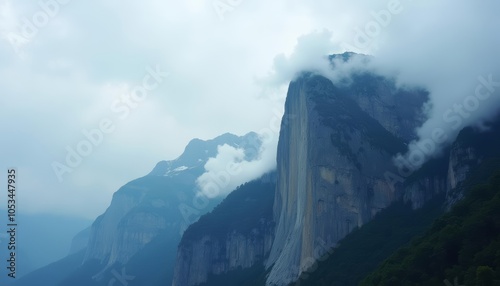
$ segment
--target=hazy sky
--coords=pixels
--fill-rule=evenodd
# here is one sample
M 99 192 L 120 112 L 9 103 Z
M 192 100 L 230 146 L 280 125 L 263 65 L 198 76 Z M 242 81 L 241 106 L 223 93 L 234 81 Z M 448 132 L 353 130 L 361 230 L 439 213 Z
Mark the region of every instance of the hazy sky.
M 500 81 L 498 54 L 499 24 L 496 15 L 500 8 L 496 1 L 373 1 L 195 0 L 177 1 L 161 0 L 129 1 L 105 0 L 98 1 L 46 0 L 28 2 L 0 0 L 0 164 L 3 170 L 15 166 L 19 173 L 19 207 L 21 211 L 63 213 L 94 218 L 108 207 L 113 192 L 128 181 L 147 174 L 158 161 L 177 158 L 191 138 L 210 139 L 226 132 L 240 135 L 269 128 L 282 111 L 286 85 L 299 69 L 323 66 L 321 55 L 349 50 L 377 55 L 385 64 L 377 65 L 383 72 L 392 73 L 397 69 L 402 84 L 417 84 L 436 89 L 436 114 L 444 111 L 451 102 L 443 92 L 458 80 L 457 90 L 474 89 L 478 76 L 491 74 Z M 71 172 L 58 177 L 53 169 L 54 162 L 65 164 L 68 149 L 79 148 L 89 154 L 79 162 L 75 162 Z M 93 138 L 92 151 L 84 142 L 86 135 Z M 99 129 L 108 132 L 99 137 L 93 130 Z M 494 99 L 495 104 L 482 104 L 491 109 L 499 101 Z

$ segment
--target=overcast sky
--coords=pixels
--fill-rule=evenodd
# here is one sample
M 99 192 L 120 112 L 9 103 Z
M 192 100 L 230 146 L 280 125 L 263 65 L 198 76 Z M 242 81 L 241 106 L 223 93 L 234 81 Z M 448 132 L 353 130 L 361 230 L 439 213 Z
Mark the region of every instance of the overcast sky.
M 15 166 L 19 173 L 19 207 L 22 211 L 61 213 L 93 218 L 104 211 L 116 190 L 128 181 L 147 174 L 158 161 L 177 158 L 191 138 L 209 139 L 228 132 L 239 135 L 268 128 L 283 109 L 286 86 L 298 71 L 323 66 L 322 55 L 348 50 L 373 54 L 383 62 L 376 67 L 389 74 L 397 71 L 401 85 L 417 84 L 436 91 L 436 110 L 429 117 L 439 117 L 453 101 L 474 91 L 478 76 L 491 74 L 498 81 L 499 22 L 497 14 L 500 5 L 493 0 L 477 1 L 392 1 L 219 0 L 147 0 L 138 2 L 112 0 L 90 1 L 67 0 L 31 2 L 0 0 L 0 164 L 3 170 Z M 70 172 L 58 177 L 53 168 L 54 162 L 65 163 L 69 148 L 75 149 L 86 138 L 84 133 L 97 128 L 107 131 L 102 138 L 95 136 L 96 145 Z M 499 100 L 491 99 L 485 109 L 489 116 Z M 454 81 L 459 83 L 453 96 L 445 95 Z M 431 122 L 420 131 L 423 135 L 437 125 Z M 136 91 L 137 98 L 122 96 Z M 484 119 L 479 114 L 473 120 Z

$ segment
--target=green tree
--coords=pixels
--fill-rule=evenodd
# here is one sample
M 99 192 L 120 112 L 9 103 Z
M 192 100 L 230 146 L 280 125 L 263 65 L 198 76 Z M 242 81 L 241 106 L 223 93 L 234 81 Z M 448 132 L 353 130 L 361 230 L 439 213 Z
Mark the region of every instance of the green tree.
M 479 266 L 477 269 L 476 273 L 477 283 L 478 286 L 493 286 L 494 277 L 494 273 L 493 269 L 488 266 Z

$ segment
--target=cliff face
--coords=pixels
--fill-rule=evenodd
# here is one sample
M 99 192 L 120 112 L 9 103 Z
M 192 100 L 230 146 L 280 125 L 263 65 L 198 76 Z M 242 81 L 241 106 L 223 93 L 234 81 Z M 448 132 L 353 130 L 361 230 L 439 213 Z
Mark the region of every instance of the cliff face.
M 255 265 L 262 265 L 271 248 L 274 235 L 274 224 L 272 220 L 272 206 L 274 198 L 274 190 L 275 186 L 274 175 L 268 176 L 262 179 L 245 184 L 232 193 L 211 213 L 202 217 L 199 221 L 188 228 L 183 237 L 178 249 L 177 258 L 173 282 L 173 286 L 186 286 L 197 285 L 208 282 L 210 277 L 249 268 Z M 234 285 L 235 281 L 225 281 L 226 285 Z
M 112 265 L 117 262 L 124 264 L 130 260 L 135 254 L 147 244 L 151 242 L 161 231 L 167 229 L 173 232 L 179 224 L 171 223 L 167 223 L 167 219 L 162 215 L 144 211 L 128 216 L 124 218 L 118 227 L 117 237 L 116 242 L 111 250 L 108 265 Z
M 418 124 L 420 106 L 414 106 L 415 102 L 423 103 L 426 97 L 424 92 L 407 93 L 412 99 L 407 102 L 396 99 L 402 94 L 389 81 L 367 74 L 353 77 L 352 85 L 336 86 L 324 77 L 305 75 L 290 84 L 278 149 L 278 176 L 274 214 L 277 225 L 275 238 L 267 264 L 270 271 L 267 285 L 286 285 L 296 280 L 301 272 L 309 268 L 311 264 L 355 228 L 360 227 L 381 210 L 403 195 L 402 188 L 390 188 L 385 176 L 386 172 L 397 172 L 392 162 L 392 156 L 405 149 L 404 142 L 412 138 L 410 133 L 400 132 Z M 406 113 L 392 112 L 388 110 L 404 110 Z
M 464 198 L 466 187 L 465 182 L 473 175 L 472 182 L 477 182 L 486 180 L 491 174 L 488 173 L 489 167 L 499 165 L 496 159 L 500 153 L 497 147 L 500 143 L 500 118 L 496 118 L 489 122 L 485 122 L 486 130 L 479 130 L 469 127 L 462 130 L 450 147 L 443 151 L 441 156 L 428 162 L 417 171 L 412 176 L 405 180 L 404 188 L 404 199 L 411 202 L 414 209 L 420 208 L 428 201 L 439 193 L 445 193 L 445 209 L 449 210 L 454 205 L 459 201 Z M 479 166 L 483 166 L 484 170 L 478 170 Z
M 123 217 L 132 209 L 140 203 L 140 197 L 135 196 L 123 193 L 115 193 L 111 204 L 106 213 L 97 218 L 92 227 L 88 245 L 88 249 L 86 253 L 85 260 L 86 261 L 94 259 L 98 260 L 102 263 L 107 262 L 106 259 L 108 259 L 114 244 L 118 237 L 118 233 L 114 231 L 118 228 L 118 225 Z
M 446 193 L 445 207 L 448 209 L 464 197 L 464 192 L 463 184 L 477 165 L 481 162 L 475 147 L 471 146 L 464 142 L 457 140 L 451 147 L 444 151 L 441 157 L 428 162 L 419 170 L 404 182 L 404 201 L 411 203 L 413 209 L 418 209 L 424 206 L 424 204 L 439 194 Z
M 498 146 L 500 146 L 500 116 L 497 116 L 494 120 L 485 124 L 486 128 L 480 132 L 477 130 L 469 127 L 462 130 L 455 141 L 450 148 L 450 152 L 447 176 L 446 205 L 449 210 L 453 205 L 464 197 L 464 192 L 467 187 L 463 183 L 473 174 L 472 182 L 484 181 L 489 175 L 488 170 L 492 169 L 500 164 L 498 160 L 500 153 Z
M 230 233 L 222 239 L 208 235 L 188 244 L 183 244 L 179 246 L 176 268 L 172 285 L 178 286 L 183 285 L 198 285 L 207 282 L 210 275 L 221 275 L 240 268 L 244 269 L 249 268 L 257 264 L 262 264 L 262 259 L 270 250 L 273 238 L 273 230 L 268 221 L 259 228 L 255 228 L 253 233 L 249 235 L 245 235 L 235 232 Z
M 472 168 L 476 166 L 479 162 L 477 151 L 473 146 L 463 146 L 460 141 L 452 145 L 450 153 L 447 181 L 447 206 L 449 208 L 464 197 L 463 189 L 461 185 L 467 178 Z
M 412 139 L 411 134 L 400 133 L 403 128 L 413 128 L 419 121 L 419 109 L 412 105 L 418 102 L 419 92 L 405 94 L 411 98 L 408 102 L 391 100 L 391 96 L 400 96 L 403 92 L 397 91 L 384 79 L 368 75 L 353 77 L 353 83 L 346 87 L 336 86 L 326 79 L 315 76 L 303 76 L 290 85 L 278 150 L 278 176 L 274 215 L 277 225 L 275 238 L 266 266 L 270 271 L 266 285 L 287 285 L 298 280 L 299 276 L 353 229 L 371 220 L 378 211 L 401 199 L 412 204 L 413 209 L 417 209 L 439 194 L 446 194 L 446 206 L 451 206 L 464 197 L 464 182 L 474 176 L 483 177 L 490 174 L 483 174 L 477 167 L 498 154 L 500 124 L 498 119 L 488 127 L 490 132 L 479 132 L 471 128 L 464 129 L 449 149 L 444 151 L 442 156 L 429 162 L 393 188 L 385 176 L 387 172 L 398 174 L 393 165 L 392 160 L 394 154 L 405 150 L 401 143 Z M 388 110 L 390 103 L 400 102 L 391 107 L 395 110 L 406 110 L 406 115 L 396 112 L 396 118 Z M 296 119 L 286 118 L 291 114 L 298 115 Z M 499 161 L 491 161 L 489 165 L 498 165 Z M 425 93 L 420 93 L 421 99 L 425 98 Z M 360 95 L 359 90 L 366 92 Z

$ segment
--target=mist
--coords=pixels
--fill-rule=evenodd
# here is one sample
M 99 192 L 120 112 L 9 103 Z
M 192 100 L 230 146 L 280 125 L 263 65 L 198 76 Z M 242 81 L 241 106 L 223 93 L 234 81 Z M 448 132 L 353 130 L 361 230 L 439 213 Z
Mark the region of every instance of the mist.
M 272 71 L 260 81 L 274 88 L 287 83 L 306 71 L 327 77 L 335 84 L 345 84 L 353 74 L 363 72 L 372 72 L 394 80 L 399 88 L 406 89 L 420 88 L 429 92 L 429 100 L 422 108 L 422 113 L 426 121 L 414 131 L 418 139 L 408 144 L 408 152 L 398 155 L 396 159 L 397 164 L 404 164 L 412 169 L 416 169 L 451 143 L 463 128 L 470 126 L 485 129 L 487 122 L 497 115 L 500 109 L 500 39 L 497 28 L 500 24 L 496 11 L 500 11 L 500 3 L 493 1 L 483 1 L 481 6 L 476 3 L 461 1 L 420 1 L 416 3 L 396 1 L 399 6 L 372 11 L 365 25 L 357 27 L 350 43 L 335 40 L 335 31 L 323 30 L 315 31 L 298 39 L 294 51 L 288 55 L 280 54 L 275 59 Z M 370 58 L 354 56 L 347 62 L 336 60 L 330 62 L 327 56 L 334 53 L 341 53 L 347 51 L 369 54 Z
M 241 185 L 245 183 L 259 178 L 276 168 L 277 141 L 278 137 L 276 133 L 259 134 L 262 144 L 258 150 L 248 150 L 251 152 L 256 152 L 256 157 L 252 160 L 247 160 L 245 149 L 232 147 L 226 144 L 218 147 L 218 154 L 214 157 L 209 159 L 204 167 L 206 172 L 195 181 L 200 189 L 199 195 L 203 195 L 209 198 L 224 197 Z

